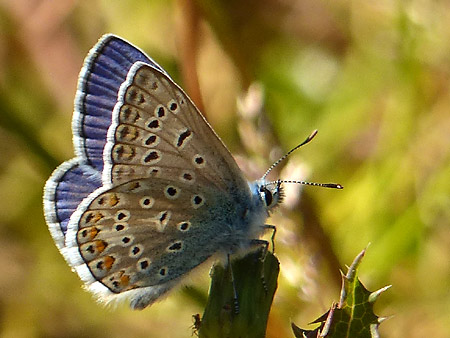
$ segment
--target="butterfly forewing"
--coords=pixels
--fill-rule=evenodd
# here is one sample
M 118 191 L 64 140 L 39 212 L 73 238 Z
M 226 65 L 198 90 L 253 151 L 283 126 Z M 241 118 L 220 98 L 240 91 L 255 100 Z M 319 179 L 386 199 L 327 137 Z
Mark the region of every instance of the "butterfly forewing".
M 73 140 L 77 156 L 95 169 L 101 171 L 103 167 L 103 161 L 102 157 L 105 144 L 107 131 L 111 123 L 112 112 L 116 102 L 120 86 L 125 80 L 130 69 L 135 62 L 142 61 L 163 71 L 155 62 L 141 51 L 117 36 L 106 34 L 91 50 L 85 61 L 79 77 L 78 86 L 75 102 L 75 109 L 73 119 Z
M 154 177 L 164 177 L 199 185 L 211 184 L 222 190 L 232 189 L 237 186 L 246 188 L 245 181 L 232 156 L 188 97 L 173 81 L 156 69 L 142 63 L 136 63 L 129 72 L 127 81 L 122 86 L 119 99 L 113 114 L 113 124 L 109 133 L 109 146 L 105 154 L 105 162 L 111 162 L 106 175 L 115 184 L 137 178 Z

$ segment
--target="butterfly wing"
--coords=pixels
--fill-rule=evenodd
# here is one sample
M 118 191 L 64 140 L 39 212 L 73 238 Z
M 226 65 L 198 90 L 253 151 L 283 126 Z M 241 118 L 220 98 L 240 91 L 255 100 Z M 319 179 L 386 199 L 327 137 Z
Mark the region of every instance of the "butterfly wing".
M 212 185 L 226 192 L 241 187 L 247 188 L 246 181 L 231 154 L 186 94 L 166 75 L 150 65 L 138 61 L 133 65 L 119 91 L 119 99 L 114 110 L 104 155 L 105 169 L 103 173 L 103 182 L 117 184 L 134 178 L 153 177 L 163 177 L 180 179 L 193 177 L 189 180 L 191 184 Z
M 66 254 L 82 279 L 101 300 L 107 302 L 123 295 L 132 299 L 132 308 L 142 308 L 152 303 L 175 284 L 191 270 L 206 260 L 223 247 L 223 241 L 227 242 L 227 236 L 232 236 L 230 221 L 238 216 L 236 210 L 232 216 L 234 202 L 225 195 L 218 194 L 215 187 L 199 186 L 162 178 L 132 180 L 106 190 L 101 189 L 84 201 L 71 219 L 71 226 L 76 225 L 77 231 L 68 232 Z M 225 208 L 231 211 L 224 214 Z
M 125 80 L 130 69 L 135 62 L 142 61 L 163 72 L 165 71 L 155 62 L 141 51 L 117 36 L 107 34 L 101 38 L 97 44 L 92 48 L 85 60 L 79 78 L 72 124 L 75 152 L 78 158 L 82 158 L 85 162 L 99 171 L 103 171 L 103 153 L 106 142 L 107 132 L 111 124 L 113 109 L 116 103 L 120 86 Z
M 48 180 L 44 189 L 44 213 L 51 234 L 58 248 L 62 249 L 65 245 L 65 239 L 69 218 L 84 198 L 94 191 L 102 186 L 101 175 L 104 166 L 103 161 L 103 153 L 107 140 L 107 132 L 111 125 L 113 110 L 117 100 L 120 86 L 125 80 L 130 69 L 135 62 L 143 61 L 164 73 L 163 69 L 141 51 L 117 36 L 108 34 L 103 36 L 91 50 L 85 60 L 79 78 L 72 124 L 74 146 L 77 157 L 64 163 L 56 169 Z
M 248 186 L 232 156 L 188 97 L 167 75 L 163 70 L 141 52 L 119 38 L 107 36 L 90 53 L 81 72 L 73 122 L 74 140 L 77 158 L 64 164 L 56 170 L 46 185 L 44 197 L 45 213 L 53 236 L 64 257 L 91 289 L 104 300 L 120 298 L 121 295 L 131 296 L 133 308 L 142 308 L 150 304 L 177 283 L 179 279 L 222 247 L 233 224 L 245 211 L 240 202 L 248 200 L 250 192 Z
M 104 153 L 103 187 L 83 202 L 71 220 L 67 240 L 68 256 L 82 278 L 101 298 L 106 300 L 115 294 L 131 294 L 133 307 L 145 307 L 171 288 L 174 282 L 221 249 L 232 234 L 232 225 L 238 217 L 244 215 L 244 207 L 233 199 L 250 199 L 248 186 L 231 155 L 184 92 L 160 71 L 144 63 L 138 62 L 132 66 L 126 80 L 120 88 L 118 101 L 115 107 Z
M 65 238 L 70 217 L 84 199 L 102 185 L 100 173 L 88 165 L 84 164 L 77 158 L 65 162 L 57 168 L 47 182 L 44 191 L 44 214 L 51 234 L 54 240 L 56 245 L 60 250 L 65 247 Z

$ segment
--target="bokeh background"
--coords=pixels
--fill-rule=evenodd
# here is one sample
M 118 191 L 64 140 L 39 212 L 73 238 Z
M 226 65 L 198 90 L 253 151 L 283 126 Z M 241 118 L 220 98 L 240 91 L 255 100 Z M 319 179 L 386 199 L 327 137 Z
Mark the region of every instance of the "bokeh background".
M 276 253 L 282 265 L 278 289 L 269 320 L 267 337 L 291 337 L 290 321 L 305 328 L 339 298 L 339 268 L 351 263 L 354 257 L 370 243 L 360 271 L 360 278 L 371 291 L 392 283 L 374 307 L 379 316 L 394 316 L 380 325 L 381 337 L 450 337 L 450 2 L 442 0 L 323 1 L 319 0 L 178 0 L 119 0 L 61 1 L 43 0 L 0 0 L 0 337 L 191 337 L 192 315 L 203 311 L 202 300 L 208 289 L 208 266 L 186 285 L 155 306 L 137 313 L 124 306 L 106 310 L 81 288 L 81 281 L 71 272 L 51 240 L 42 213 L 42 187 L 53 169 L 61 162 L 74 156 L 71 140 L 71 117 L 78 73 L 85 55 L 103 33 L 110 32 L 120 35 L 146 51 L 191 95 L 252 180 L 259 177 L 277 157 L 303 140 L 314 129 L 320 129 L 316 140 L 296 153 L 274 173 L 274 178 L 340 182 L 346 188 L 342 191 L 307 187 L 288 187 L 286 205 L 273 215 L 271 223 L 278 225 Z

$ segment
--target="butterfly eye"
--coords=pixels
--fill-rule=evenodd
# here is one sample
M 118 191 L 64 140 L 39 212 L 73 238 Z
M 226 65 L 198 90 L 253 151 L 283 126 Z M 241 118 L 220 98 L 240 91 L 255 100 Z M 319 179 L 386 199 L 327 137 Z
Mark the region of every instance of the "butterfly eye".
M 267 207 L 271 207 L 273 205 L 271 205 L 273 201 L 273 196 L 272 192 L 265 187 L 261 185 L 260 190 L 260 195 Z

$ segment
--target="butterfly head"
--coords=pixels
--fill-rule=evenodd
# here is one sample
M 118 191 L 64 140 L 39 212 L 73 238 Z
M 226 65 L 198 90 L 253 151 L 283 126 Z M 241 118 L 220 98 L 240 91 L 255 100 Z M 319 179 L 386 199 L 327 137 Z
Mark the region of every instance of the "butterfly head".
M 268 212 L 272 211 L 276 207 L 283 201 L 284 195 L 283 188 L 280 180 L 271 182 L 265 182 L 265 180 L 260 180 L 262 181 L 257 182 L 259 195 Z
M 266 178 L 271 171 L 279 164 L 286 159 L 289 155 L 302 146 L 310 142 L 317 134 L 317 130 L 314 130 L 303 142 L 292 149 L 287 153 L 271 165 L 261 179 L 255 182 L 261 200 L 266 209 L 269 213 L 277 206 L 283 201 L 284 195 L 282 183 L 292 183 L 304 185 L 317 186 L 329 188 L 342 189 L 342 185 L 333 183 L 318 183 L 302 181 L 292 180 L 279 180 L 267 182 L 265 178 Z

